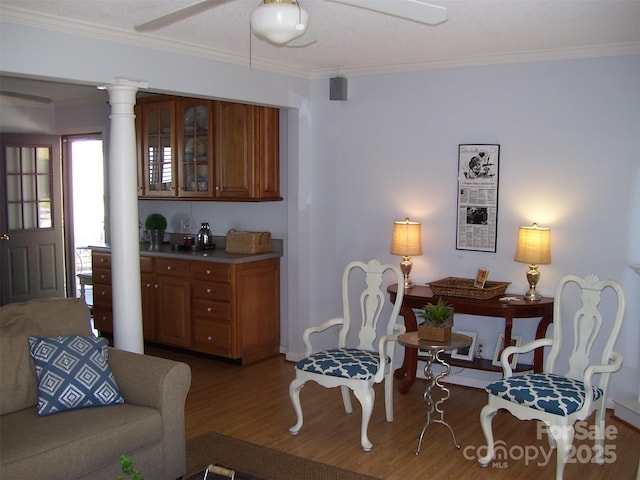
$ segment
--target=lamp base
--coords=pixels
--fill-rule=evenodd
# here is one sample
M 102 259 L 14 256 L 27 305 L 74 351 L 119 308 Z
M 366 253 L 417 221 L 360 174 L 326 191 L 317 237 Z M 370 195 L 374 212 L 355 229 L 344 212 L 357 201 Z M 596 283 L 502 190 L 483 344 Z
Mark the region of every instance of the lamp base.
M 411 288 L 415 287 L 415 283 L 410 279 L 410 275 L 412 268 L 412 263 L 409 256 L 402 256 L 403 260 L 400 264 L 400 268 L 404 276 L 404 286 L 405 290 Z
M 405 275 L 404 286 L 405 290 L 408 289 L 412 288 L 416 286 L 415 282 L 412 281 L 408 276 L 409 275 Z
M 534 264 L 530 264 L 527 273 L 526 277 L 529 284 L 529 290 L 524 294 L 523 299 L 528 302 L 538 302 L 542 297 L 535 288 L 539 280 L 540 274 L 538 270 L 538 266 Z
M 531 288 L 523 295 L 523 299 L 528 302 L 536 302 L 540 301 L 542 297 L 537 290 L 536 290 L 535 287 Z

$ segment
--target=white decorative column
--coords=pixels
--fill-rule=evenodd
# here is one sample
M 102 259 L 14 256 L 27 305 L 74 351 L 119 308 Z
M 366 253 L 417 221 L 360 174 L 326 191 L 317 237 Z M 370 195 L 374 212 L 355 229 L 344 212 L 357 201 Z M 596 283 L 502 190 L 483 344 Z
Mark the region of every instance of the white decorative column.
M 116 79 L 113 84 L 103 87 L 109 92 L 109 102 L 111 106 L 109 154 L 109 184 L 110 198 L 112 293 L 114 340 L 114 347 L 137 353 L 144 353 L 140 277 L 137 182 L 137 162 L 134 106 L 136 102 L 136 94 L 139 88 L 147 88 L 147 83 Z

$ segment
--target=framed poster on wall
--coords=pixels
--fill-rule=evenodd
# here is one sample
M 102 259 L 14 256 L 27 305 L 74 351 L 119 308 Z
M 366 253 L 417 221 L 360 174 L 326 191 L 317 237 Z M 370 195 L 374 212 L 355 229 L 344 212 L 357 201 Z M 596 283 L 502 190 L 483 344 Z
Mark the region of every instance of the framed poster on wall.
M 461 144 L 459 148 L 458 171 L 458 187 L 456 249 L 492 252 L 496 252 L 498 204 L 499 159 L 500 145 L 478 144 L 479 145 Z

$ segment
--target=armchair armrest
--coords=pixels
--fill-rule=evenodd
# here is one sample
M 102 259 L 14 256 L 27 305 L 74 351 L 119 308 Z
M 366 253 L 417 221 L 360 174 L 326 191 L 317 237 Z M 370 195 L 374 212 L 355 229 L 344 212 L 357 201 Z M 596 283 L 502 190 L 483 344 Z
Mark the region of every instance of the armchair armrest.
M 394 333 L 389 335 L 385 335 L 380 338 L 378 346 L 378 350 L 380 357 L 380 367 L 375 381 L 381 381 L 382 378 L 386 369 L 387 359 L 388 357 L 390 363 L 393 363 L 394 352 L 398 336 L 406 332 L 406 326 L 399 324 L 394 324 L 393 329 Z
M 526 353 L 542 347 L 552 346 L 553 340 L 546 338 L 541 339 L 538 339 L 520 346 L 510 346 L 504 349 L 500 357 L 503 370 L 503 377 L 508 378 L 512 376 L 513 372 L 508 358 L 513 354 Z
M 319 325 L 306 328 L 303 334 L 303 342 L 305 346 L 305 355 L 307 356 L 311 355 L 312 351 L 312 347 L 310 338 L 312 334 L 323 332 L 334 326 L 343 325 L 344 323 L 343 318 L 334 318 L 329 320 L 328 320 Z
M 605 374 L 601 377 L 600 388 L 606 393 L 608 390 L 609 374 L 620 370 L 623 362 L 623 356 L 616 352 L 612 352 L 609 359 L 609 363 L 605 365 L 590 365 L 585 369 L 584 380 L 584 384 L 586 392 L 590 392 L 592 388 L 592 379 L 594 375 L 601 374 Z M 590 404 L 592 401 L 592 395 L 585 395 L 585 401 L 584 410 L 589 412 Z
M 166 359 L 110 348 L 108 362 L 126 403 L 154 408 L 160 412 L 163 432 L 163 450 L 164 472 L 166 478 L 178 478 L 184 474 L 186 469 L 186 447 L 184 414 L 186 397 L 191 384 L 191 370 L 187 364 Z

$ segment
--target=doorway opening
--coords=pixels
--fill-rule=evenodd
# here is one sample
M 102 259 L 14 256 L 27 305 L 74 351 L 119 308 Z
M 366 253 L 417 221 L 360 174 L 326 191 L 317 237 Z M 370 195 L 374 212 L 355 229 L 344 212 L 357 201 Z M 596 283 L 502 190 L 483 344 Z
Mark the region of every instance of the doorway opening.
M 107 241 L 105 195 L 103 141 L 100 134 L 68 136 L 63 137 L 65 174 L 65 227 L 67 250 L 67 275 L 68 297 L 82 297 L 91 308 L 93 304 L 93 294 L 90 246 L 104 245 Z

